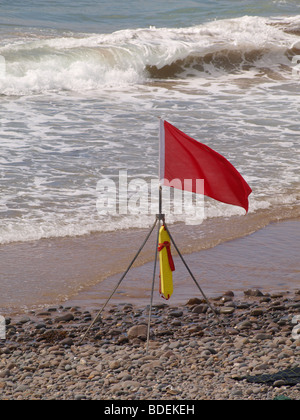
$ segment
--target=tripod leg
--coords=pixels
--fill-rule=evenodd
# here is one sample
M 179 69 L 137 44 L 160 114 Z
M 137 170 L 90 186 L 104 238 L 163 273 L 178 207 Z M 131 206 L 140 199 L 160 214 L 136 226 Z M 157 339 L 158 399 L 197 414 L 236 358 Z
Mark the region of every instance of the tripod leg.
M 158 249 L 159 236 L 160 226 L 160 220 L 159 220 L 157 236 L 155 252 L 154 266 L 153 273 L 152 288 L 151 293 L 151 297 L 149 311 L 148 323 L 147 336 L 147 342 L 146 353 L 148 353 L 149 344 L 150 330 L 151 318 L 152 308 L 154 289 L 155 278 L 156 272 L 157 257 Z
M 157 219 L 156 219 L 154 224 L 153 225 L 144 241 L 133 259 L 129 265 L 127 269 L 123 274 L 119 281 L 110 295 L 99 311 L 87 330 L 81 339 L 79 343 L 80 344 L 84 339 L 104 309 L 110 300 L 113 296 L 133 264 L 145 245 L 149 238 L 157 223 Z
M 210 308 L 216 317 L 223 330 L 224 334 L 230 337 L 217 313 L 212 306 L 209 301 L 199 284 L 192 273 L 189 267 L 184 259 L 175 242 L 168 228 L 164 222 L 164 224 L 166 229 L 175 248 L 183 263 L 187 269 L 190 275 L 193 280 Z

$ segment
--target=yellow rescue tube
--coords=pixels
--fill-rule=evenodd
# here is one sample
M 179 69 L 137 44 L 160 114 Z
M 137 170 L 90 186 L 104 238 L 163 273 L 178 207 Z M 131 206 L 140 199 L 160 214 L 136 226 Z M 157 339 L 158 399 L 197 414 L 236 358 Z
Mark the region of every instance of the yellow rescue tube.
M 171 253 L 171 243 L 170 238 L 168 233 L 163 225 L 160 229 L 159 234 L 159 246 L 158 246 L 160 266 L 160 286 L 159 291 L 162 297 L 166 299 L 170 298 L 173 292 L 173 284 L 172 273 L 175 269 L 174 264 Z

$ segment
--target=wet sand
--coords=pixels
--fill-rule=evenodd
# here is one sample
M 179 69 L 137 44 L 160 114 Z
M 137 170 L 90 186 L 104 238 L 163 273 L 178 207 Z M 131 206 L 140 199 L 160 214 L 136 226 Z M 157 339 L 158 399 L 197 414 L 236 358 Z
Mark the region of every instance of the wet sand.
M 208 297 L 214 297 L 223 293 L 228 290 L 232 290 L 236 296 L 243 296 L 243 291 L 248 288 L 257 288 L 266 293 L 284 291 L 294 291 L 300 287 L 300 266 L 299 257 L 300 225 L 298 220 L 292 220 L 279 223 L 273 223 L 262 229 L 245 237 L 226 242 L 209 249 L 183 256 L 201 288 Z M 148 303 L 150 299 L 154 265 L 153 261 L 140 266 L 132 268 L 130 270 L 114 294 L 111 301 L 121 301 L 144 305 Z M 184 304 L 192 296 L 202 297 L 200 292 L 175 250 L 174 255 L 175 270 L 173 274 L 174 292 L 168 302 L 162 299 L 159 294 L 158 268 L 157 266 L 154 299 L 154 303 Z M 96 307 L 107 299 L 121 278 L 120 274 L 109 277 L 95 286 L 83 290 L 75 297 L 69 301 L 70 304 L 91 307 Z M 179 242 L 174 239 L 180 249 Z M 184 252 L 184 248 L 179 251 Z
M 1 254 L 0 274 L 1 282 L 0 310 L 2 314 L 67 302 L 87 307 L 99 306 L 108 297 L 140 246 L 149 230 L 145 229 L 90 235 L 86 237 L 64 238 L 0 246 Z M 300 229 L 299 219 L 267 224 L 260 213 L 258 226 L 258 216 L 240 217 L 235 220 L 217 219 L 195 226 L 169 225 L 173 237 L 200 285 L 209 297 L 227 290 L 232 289 L 235 293 L 253 287 L 258 287 L 265 291 L 284 290 L 293 290 L 300 287 L 299 249 Z M 153 232 L 148 242 L 114 296 L 114 300 L 131 302 L 135 304 L 148 304 L 153 274 L 153 262 L 155 250 L 155 232 Z M 167 303 L 178 304 L 200 293 L 173 249 L 176 269 L 174 276 L 174 294 Z M 157 302 L 165 301 L 158 294 L 158 274 L 157 272 L 154 299 Z

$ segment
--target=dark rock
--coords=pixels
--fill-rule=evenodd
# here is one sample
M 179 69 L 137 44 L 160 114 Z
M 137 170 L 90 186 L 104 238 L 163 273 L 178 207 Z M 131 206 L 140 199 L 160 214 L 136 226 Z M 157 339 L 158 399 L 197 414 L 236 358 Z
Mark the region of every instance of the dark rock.
M 48 343 L 53 343 L 64 340 L 67 336 L 67 332 L 66 331 L 58 330 L 48 330 L 50 331 L 46 331 L 39 339 L 39 341 L 43 340 L 47 342 Z
M 250 314 L 253 316 L 259 316 L 263 315 L 264 311 L 264 309 L 260 308 L 255 308 L 251 310 Z
M 129 342 L 129 341 L 128 337 L 124 336 L 120 336 L 117 341 L 117 344 L 121 345 Z
M 267 303 L 271 301 L 271 298 L 267 296 L 264 296 L 261 300 L 260 298 L 260 302 L 263 303 L 263 302 Z
M 24 318 L 20 319 L 21 320 L 17 323 L 22 324 L 23 324 L 27 323 L 31 321 L 29 317 L 22 317 Z
M 202 313 L 206 313 L 208 309 L 208 305 L 206 304 L 199 304 L 201 305 L 196 305 L 192 310 L 193 313 L 202 314 Z
M 196 305 L 202 303 L 201 299 L 197 298 L 192 298 L 190 299 L 189 299 L 187 303 L 185 304 L 187 305 L 191 305 L 189 306 Z
M 236 306 L 237 309 L 248 309 L 250 306 L 250 304 L 245 302 L 240 302 L 242 303 L 238 303 Z
M 173 335 L 173 331 L 172 331 L 168 329 L 163 329 L 165 330 L 160 330 L 156 331 L 155 335 L 158 336 L 160 336 Z
M 183 315 L 183 311 L 177 310 L 172 311 L 170 312 L 170 316 L 175 317 L 177 318 L 182 316 Z
M 237 329 L 242 330 L 246 329 L 250 329 L 252 327 L 252 323 L 251 322 L 246 320 L 247 321 L 243 321 L 237 325 Z
M 233 297 L 234 296 L 234 292 L 232 291 L 228 291 L 224 293 L 224 296 L 229 296 Z
M 36 324 L 35 328 L 39 330 L 39 329 L 43 329 L 46 328 L 46 324 L 42 323 L 37 323 L 39 324 Z
M 224 303 L 229 302 L 233 301 L 232 300 L 232 297 L 230 296 L 224 296 L 219 300 Z
M 272 335 L 264 333 L 258 333 L 255 337 L 256 340 L 263 340 L 272 339 Z
M 69 337 L 68 337 L 64 339 L 59 343 L 62 345 L 72 346 L 74 344 L 73 340 Z
M 56 322 L 68 322 L 74 319 L 74 315 L 70 313 L 66 313 L 66 314 L 60 316 L 55 319 Z
M 245 291 L 244 290 L 244 294 L 248 296 L 258 297 L 259 296 L 264 296 L 262 292 L 258 289 L 249 289 Z

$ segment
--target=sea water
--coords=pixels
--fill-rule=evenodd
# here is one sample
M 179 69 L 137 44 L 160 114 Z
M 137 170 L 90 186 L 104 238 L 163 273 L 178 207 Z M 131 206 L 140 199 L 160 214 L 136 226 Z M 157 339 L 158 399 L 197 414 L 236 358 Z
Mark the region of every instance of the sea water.
M 0 12 L 0 248 L 3 260 L 1 278 L 15 287 L 30 277 L 39 280 L 41 267 L 48 263 L 41 249 L 57 249 L 55 241 L 68 241 L 66 247 L 72 247 L 77 239 L 88 240 L 105 234 L 106 255 L 101 247 L 103 265 L 109 255 L 113 266 L 116 245 L 110 241 L 110 232 L 115 232 L 120 243 L 130 240 L 130 249 L 136 249 L 136 229 L 146 229 L 153 224 L 153 214 L 101 214 L 97 208 L 99 180 L 110 179 L 117 183 L 120 171 L 126 171 L 128 180 L 141 179 L 148 183 L 158 177 L 158 118 L 164 118 L 181 130 L 225 156 L 239 171 L 252 188 L 248 217 L 242 209 L 205 198 L 203 227 L 188 230 L 186 244 L 213 235 L 208 247 L 216 243 L 214 230 L 225 240 L 256 230 L 270 221 L 299 216 L 299 162 L 300 4 L 298 0 L 234 1 L 110 1 L 54 1 L 46 3 L 38 0 L 24 1 L 1 1 Z M 99 280 L 96 269 L 93 273 L 73 284 L 69 278 L 65 280 L 63 294 Z M 27 273 L 26 267 L 32 267 L 33 248 L 41 253 L 41 264 Z M 185 223 L 186 219 L 184 213 L 167 215 L 169 223 Z M 7 268 L 7 253 L 18 258 L 20 270 L 13 264 Z M 123 254 L 116 252 L 118 262 L 129 257 L 128 249 L 121 246 Z M 219 220 L 231 224 L 224 235 Z

